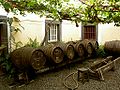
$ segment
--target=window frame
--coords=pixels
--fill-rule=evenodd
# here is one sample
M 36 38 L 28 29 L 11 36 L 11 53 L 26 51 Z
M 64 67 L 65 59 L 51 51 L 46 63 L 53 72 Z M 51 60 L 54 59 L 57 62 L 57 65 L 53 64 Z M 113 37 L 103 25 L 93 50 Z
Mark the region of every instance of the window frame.
M 56 33 L 57 34 L 56 38 L 57 36 L 56 40 L 49 40 L 50 35 L 49 37 L 50 31 L 48 31 L 47 36 L 45 43 L 45 44 L 50 43 L 55 43 L 61 41 L 61 36 L 62 38 L 61 33 L 61 28 L 62 30 L 61 26 L 62 28 L 61 24 L 62 25 L 60 21 L 49 20 L 45 20 L 45 30 L 47 30 L 47 25 L 49 24 L 53 25 L 51 24 L 58 25 L 59 25 Z
M 50 27 L 50 31 L 48 32 L 49 36 L 48 34 L 49 38 L 48 36 L 48 42 L 54 42 L 58 41 L 58 34 L 59 28 L 58 30 L 59 26 L 58 25 L 60 24 L 50 24 L 53 26 Z
M 84 30 L 85 30 L 84 26 L 95 26 L 96 34 L 96 39 L 94 40 L 98 41 L 98 24 L 90 24 L 92 23 L 84 24 L 82 22 L 82 24 L 81 27 L 82 25 L 81 30 L 81 38 L 83 41 L 84 37 Z

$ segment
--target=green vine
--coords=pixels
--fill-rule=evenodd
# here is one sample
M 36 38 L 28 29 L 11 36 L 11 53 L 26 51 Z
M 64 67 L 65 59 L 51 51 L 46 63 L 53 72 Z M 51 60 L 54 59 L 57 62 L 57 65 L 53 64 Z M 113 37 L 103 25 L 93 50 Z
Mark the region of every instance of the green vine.
M 120 4 L 119 0 L 79 0 L 76 2 L 81 2 L 74 4 L 75 1 L 71 2 L 71 0 L 1 0 L 0 5 L 2 5 L 7 12 L 13 12 L 14 14 L 18 14 L 25 15 L 27 11 L 29 13 L 34 13 L 40 15 L 41 17 L 44 16 L 49 17 L 55 19 L 61 20 L 64 19 L 73 21 L 77 22 L 94 23 L 107 23 L 114 22 L 118 27 L 120 24 L 119 16 L 120 14 Z M 77 4 L 77 8 L 76 5 L 76 4 Z
M 0 64 L 3 68 L 5 73 L 9 78 L 13 78 L 15 74 L 15 69 L 11 60 L 10 59 L 10 54 L 4 54 L 6 55 L 2 54 L 4 55 L 0 55 Z M 16 28 L 12 26 L 12 24 L 15 18 L 17 20 L 14 16 L 13 18 L 8 18 L 7 22 L 9 23 L 10 27 L 10 38 L 9 36 L 10 40 L 9 39 L 10 43 L 10 44 L 14 46 L 14 49 L 16 49 L 22 46 L 22 42 L 20 41 L 16 42 L 14 36 L 13 37 L 12 33 L 14 30 L 17 34 L 17 32 L 21 32 L 19 28 Z M 2 46 L 1 47 L 2 49 Z
M 16 17 L 11 17 L 13 18 L 8 18 L 8 22 L 10 26 L 10 44 L 12 45 L 10 49 L 12 49 L 10 51 L 17 49 L 23 46 L 23 43 L 20 41 L 16 42 L 14 35 L 11 33 L 14 32 L 16 33 L 21 32 L 22 33 L 20 29 L 18 27 L 16 28 L 13 26 L 12 25 L 13 22 L 18 22 L 19 26 L 21 26 L 23 30 L 25 28 L 23 27 L 22 27 L 20 23 L 19 24 L 20 20 Z
M 10 78 L 14 77 L 15 71 L 15 70 L 10 59 L 9 53 L 8 55 L 3 55 L 5 56 L 0 57 L 0 63 L 2 66 L 4 70 L 4 73 Z
M 102 45 L 100 45 L 98 50 L 97 51 L 97 56 L 99 57 L 103 57 L 107 56 L 107 55 L 104 50 L 104 46 Z

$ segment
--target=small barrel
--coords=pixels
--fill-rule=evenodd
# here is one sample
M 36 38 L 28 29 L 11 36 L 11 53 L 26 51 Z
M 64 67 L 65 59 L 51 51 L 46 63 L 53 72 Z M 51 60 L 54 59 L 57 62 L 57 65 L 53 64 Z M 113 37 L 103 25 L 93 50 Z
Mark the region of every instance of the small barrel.
M 99 43 L 95 40 L 90 40 L 90 41 L 95 52 L 99 49 Z
M 70 60 L 72 60 L 74 58 L 75 54 L 74 47 L 72 43 L 66 43 L 60 42 L 55 45 L 59 46 L 63 51 L 65 56 Z
M 80 42 L 82 41 L 77 41 L 74 45 L 75 50 L 80 57 L 84 57 L 85 55 L 85 49 L 83 43 Z
M 91 44 L 92 44 L 93 50 L 92 56 L 96 56 L 97 54 L 97 52 L 99 48 L 99 43 L 95 40 L 90 40 Z
M 55 64 L 61 63 L 62 62 L 64 57 L 64 53 L 62 49 L 58 46 L 53 44 L 50 44 L 46 45 L 38 48 L 44 52 L 49 61 Z
M 90 40 L 86 39 L 81 41 L 85 49 L 85 53 L 86 52 L 88 57 L 91 57 L 93 53 L 94 49 L 93 51 L 92 42 L 91 44 Z
M 70 44 L 66 44 L 65 52 L 67 57 L 71 60 L 74 59 L 75 54 L 74 47 L 73 45 L 69 43 Z
M 105 52 L 109 54 L 118 55 L 120 55 L 120 40 L 112 40 L 114 41 L 109 41 L 105 42 L 104 47 Z
M 11 56 L 11 59 L 14 65 L 18 68 L 22 70 L 27 69 L 30 67 L 33 67 L 33 69 L 38 70 L 42 68 L 45 64 L 46 62 L 46 58 L 44 52 L 40 50 L 32 48 L 33 47 L 24 47 L 17 49 L 12 52 L 10 56 Z

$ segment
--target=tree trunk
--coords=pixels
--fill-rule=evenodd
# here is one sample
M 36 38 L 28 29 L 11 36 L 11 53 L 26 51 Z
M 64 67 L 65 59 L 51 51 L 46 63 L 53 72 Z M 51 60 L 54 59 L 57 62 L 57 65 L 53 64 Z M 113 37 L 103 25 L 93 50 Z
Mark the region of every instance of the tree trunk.
M 44 46 L 44 44 L 47 38 L 48 33 L 50 29 L 50 24 L 46 24 L 45 33 L 45 35 L 41 43 L 40 42 L 40 46 Z

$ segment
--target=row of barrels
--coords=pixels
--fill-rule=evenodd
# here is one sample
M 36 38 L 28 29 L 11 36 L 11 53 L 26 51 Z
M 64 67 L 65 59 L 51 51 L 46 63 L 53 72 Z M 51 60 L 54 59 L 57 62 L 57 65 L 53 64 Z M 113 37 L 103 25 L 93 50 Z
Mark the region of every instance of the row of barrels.
M 82 57 L 90 57 L 95 54 L 97 50 L 99 45 L 97 41 L 91 40 L 79 40 L 77 41 L 71 41 L 66 43 L 60 42 L 59 42 L 55 44 L 50 44 L 36 48 L 28 47 L 24 47 L 17 49 L 12 52 L 10 56 L 11 56 L 11 59 L 14 65 L 18 68 L 22 70 L 26 69 L 30 67 L 31 67 L 36 70 L 41 70 L 39 69 L 43 68 L 46 63 L 50 64 L 57 65 L 63 62 L 68 62 L 74 60 L 75 58 Z
M 104 51 L 109 54 L 114 55 L 120 55 L 120 40 L 111 40 L 113 41 L 109 41 L 105 42 L 104 47 Z

